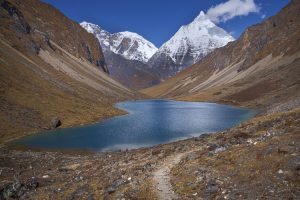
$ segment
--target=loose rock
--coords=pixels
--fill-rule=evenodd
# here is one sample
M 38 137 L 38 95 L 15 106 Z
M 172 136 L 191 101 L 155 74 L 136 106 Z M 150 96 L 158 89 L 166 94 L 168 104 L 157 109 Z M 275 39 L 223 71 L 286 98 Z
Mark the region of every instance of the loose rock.
M 62 123 L 60 119 L 56 117 L 52 119 L 51 122 L 51 128 L 53 128 L 53 129 L 58 127 L 62 125 Z

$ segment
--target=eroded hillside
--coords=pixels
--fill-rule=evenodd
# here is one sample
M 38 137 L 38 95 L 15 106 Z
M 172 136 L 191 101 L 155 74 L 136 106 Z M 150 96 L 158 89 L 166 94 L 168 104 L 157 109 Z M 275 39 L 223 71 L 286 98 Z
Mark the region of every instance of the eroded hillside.
M 122 113 L 113 107 L 115 102 L 138 97 L 136 93 L 123 86 L 108 76 L 104 58 L 99 44 L 92 34 L 88 33 L 78 24 L 69 19 L 53 7 L 36 0 L 21 1 L 17 0 L 1 0 L 0 5 L 1 16 L 0 21 L 0 84 L 1 88 L 0 107 L 1 131 L 0 129 L 1 143 L 10 139 L 44 129 L 48 129 L 52 119 L 56 117 L 60 119 L 63 127 L 85 123 L 90 123 Z

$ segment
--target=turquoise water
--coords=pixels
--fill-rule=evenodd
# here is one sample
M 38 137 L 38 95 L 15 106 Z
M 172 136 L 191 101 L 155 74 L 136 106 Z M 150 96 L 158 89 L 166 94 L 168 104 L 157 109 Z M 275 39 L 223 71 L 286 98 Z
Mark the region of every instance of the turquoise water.
M 31 148 L 52 149 L 62 149 L 66 150 L 70 149 L 101 151 L 127 149 L 146 147 L 192 137 L 207 133 L 224 130 L 236 125 L 245 120 L 249 119 L 255 115 L 255 111 L 236 107 L 212 103 L 196 102 L 185 102 L 166 100 L 143 100 L 139 101 L 131 101 L 119 103 L 115 106 L 126 111 L 130 114 L 112 118 L 96 124 L 60 129 L 56 129 L 20 139 L 13 143 Z

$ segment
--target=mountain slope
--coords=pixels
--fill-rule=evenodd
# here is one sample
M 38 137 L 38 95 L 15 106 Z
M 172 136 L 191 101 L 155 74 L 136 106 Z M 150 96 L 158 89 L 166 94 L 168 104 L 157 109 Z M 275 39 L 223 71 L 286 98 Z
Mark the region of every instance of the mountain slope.
M 221 47 L 234 40 L 234 38 L 224 30 L 216 25 L 211 21 L 207 17 L 202 10 L 199 15 L 189 24 L 181 27 L 171 39 L 162 45 L 152 58 L 149 60 L 149 64 L 154 68 L 159 71 L 163 78 L 167 78 L 175 74 L 180 71 L 186 67 L 191 65 L 198 61 L 215 49 Z
M 120 55 L 116 54 L 112 52 L 106 52 L 104 53 L 110 76 L 112 77 L 124 85 L 130 88 L 138 90 L 146 88 L 157 84 L 161 81 L 158 74 L 153 71 L 152 70 L 148 65 L 142 62 L 134 60 L 129 60 Z
M 1 0 L 0 5 L 0 52 L 0 94 L 1 142 L 49 127 L 52 119 L 57 116 L 62 122 L 63 127 L 93 122 L 121 113 L 113 107 L 114 102 L 138 97 L 136 93 L 125 87 L 108 76 L 104 58 L 98 41 L 92 34 L 88 33 L 79 25 L 66 17 L 56 9 L 49 5 L 36 0 L 21 1 L 17 0 Z
M 294 102 L 298 102 L 300 95 L 299 76 L 300 78 L 300 28 L 299 17 L 300 1 L 293 1 L 275 16 L 268 19 L 257 25 L 251 27 L 246 30 L 239 39 L 221 48 L 215 50 L 199 62 L 163 83 L 155 87 L 144 90 L 144 92 L 156 97 L 162 97 L 175 98 L 185 100 L 210 101 L 229 102 L 241 105 L 256 107 L 262 107 L 276 105 L 281 102 Z
M 97 25 L 87 22 L 83 22 L 79 24 L 84 28 L 90 33 L 94 34 L 100 43 L 103 49 L 105 59 L 111 76 L 123 84 L 131 88 L 140 89 L 152 86 L 160 82 L 159 76 L 146 64 L 149 59 L 158 49 L 150 42 L 145 39 L 141 36 L 135 33 L 129 32 L 121 32 L 112 34 L 102 29 Z

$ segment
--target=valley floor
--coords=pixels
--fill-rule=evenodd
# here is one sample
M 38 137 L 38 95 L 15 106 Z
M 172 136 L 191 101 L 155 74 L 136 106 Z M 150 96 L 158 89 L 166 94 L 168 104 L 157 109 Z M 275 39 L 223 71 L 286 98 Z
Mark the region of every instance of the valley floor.
M 31 199 L 162 199 L 300 199 L 300 107 L 290 111 L 261 115 L 226 131 L 209 135 L 205 134 L 199 137 L 149 148 L 126 151 L 100 153 L 78 152 L 37 152 L 26 150 L 15 150 L 5 147 L 0 149 L 0 199 L 10 198 Z

